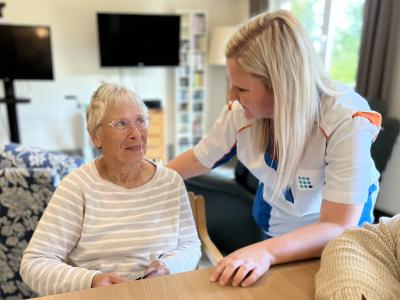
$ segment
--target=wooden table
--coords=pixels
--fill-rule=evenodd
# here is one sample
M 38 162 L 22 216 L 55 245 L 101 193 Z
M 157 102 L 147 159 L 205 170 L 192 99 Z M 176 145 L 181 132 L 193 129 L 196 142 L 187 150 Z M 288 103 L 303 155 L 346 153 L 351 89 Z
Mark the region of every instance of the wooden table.
M 314 283 L 316 274 L 319 268 L 319 260 L 311 260 L 307 261 L 275 266 L 270 269 L 266 275 L 259 279 L 257 283 L 247 288 L 233 287 L 231 286 L 221 287 L 217 284 L 209 282 L 209 279 L 212 269 L 208 268 L 169 276 L 165 276 L 137 281 L 133 281 L 117 285 L 83 290 L 74 292 L 39 298 L 41 300 L 85 300 L 89 299 L 102 300 L 106 300 L 158 299 L 204 299 L 211 300 L 218 299 L 222 300 L 226 299 L 233 300 L 238 299 L 242 300 L 251 299 L 294 299 L 298 300 L 305 299 L 314 299 L 314 295 L 315 287 Z

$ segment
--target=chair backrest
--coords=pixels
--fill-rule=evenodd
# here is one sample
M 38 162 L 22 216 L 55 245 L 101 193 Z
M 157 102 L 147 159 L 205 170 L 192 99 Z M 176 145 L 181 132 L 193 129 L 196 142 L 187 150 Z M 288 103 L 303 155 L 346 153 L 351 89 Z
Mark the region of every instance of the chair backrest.
M 214 244 L 210 238 L 207 229 L 206 223 L 206 219 L 205 202 L 203 196 L 199 195 L 195 195 L 194 193 L 190 192 L 188 194 L 192 211 L 196 226 L 197 231 L 202 244 L 202 251 L 207 257 L 214 266 L 219 260 L 223 258 L 222 254 L 220 252 Z
M 377 137 L 376 141 L 372 144 L 371 149 L 371 154 L 377 168 L 379 172 L 383 172 L 391 155 L 393 149 L 398 136 L 400 132 L 400 123 L 398 119 L 392 118 L 387 117 L 382 119 L 382 129 Z

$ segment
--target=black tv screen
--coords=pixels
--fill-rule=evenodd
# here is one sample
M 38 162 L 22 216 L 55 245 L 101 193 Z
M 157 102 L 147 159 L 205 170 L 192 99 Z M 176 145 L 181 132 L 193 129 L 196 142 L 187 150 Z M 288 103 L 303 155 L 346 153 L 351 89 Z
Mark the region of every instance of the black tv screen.
M 138 66 L 175 66 L 179 64 L 180 15 L 157 15 L 135 14 L 119 14 L 97 13 L 99 39 L 100 57 L 101 66 L 107 67 Z
M 0 78 L 19 79 L 53 79 L 52 59 L 51 55 L 50 32 L 50 28 L 46 26 L 30 26 L 20 25 L 0 24 Z

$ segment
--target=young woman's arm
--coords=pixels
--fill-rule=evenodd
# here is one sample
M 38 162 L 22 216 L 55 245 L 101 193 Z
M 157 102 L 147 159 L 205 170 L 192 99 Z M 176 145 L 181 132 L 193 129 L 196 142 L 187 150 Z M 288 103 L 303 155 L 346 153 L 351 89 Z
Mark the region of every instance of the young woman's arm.
M 193 149 L 190 149 L 180 155 L 167 163 L 166 167 L 170 168 L 176 171 L 185 179 L 199 175 L 204 174 L 210 171 L 211 169 L 201 164 L 194 154 Z
M 234 103 L 231 108 L 225 107 L 209 132 L 201 140 L 195 147 L 181 154 L 166 164 L 167 167 L 175 170 L 185 179 L 209 172 L 221 158 L 225 158 L 228 154 L 228 160 L 237 153 L 232 151 L 232 149 L 236 149 L 237 138 L 238 132 L 238 128 L 248 128 L 249 121 L 244 118 L 243 109 L 238 103 Z
M 217 282 L 221 285 L 225 285 L 232 281 L 232 285 L 237 286 L 248 286 L 252 284 L 260 277 L 267 272 L 271 265 L 311 258 L 319 257 L 326 244 L 340 234 L 347 228 L 352 226 L 356 226 L 361 215 L 363 205 L 341 204 L 323 200 L 320 218 L 318 223 L 305 226 L 284 235 L 266 240 L 240 249 L 230 254 L 220 261 L 211 276 L 211 280 Z

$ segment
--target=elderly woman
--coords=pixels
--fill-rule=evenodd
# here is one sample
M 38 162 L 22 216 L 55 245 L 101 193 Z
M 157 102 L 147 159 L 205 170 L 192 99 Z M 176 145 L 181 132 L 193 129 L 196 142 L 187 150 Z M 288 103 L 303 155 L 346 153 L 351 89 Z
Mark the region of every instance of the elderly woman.
M 84 165 L 67 176 L 60 184 L 53 196 L 24 254 L 20 271 L 23 279 L 30 287 L 42 295 L 53 294 L 94 287 L 114 284 L 133 279 L 141 278 L 146 275 L 154 276 L 192 270 L 197 266 L 200 256 L 200 243 L 198 239 L 185 187 L 182 179 L 176 172 L 145 159 L 149 121 L 147 108 L 134 92 L 115 84 L 102 84 L 93 95 L 87 113 L 87 129 L 95 146 L 100 150 L 102 155 L 94 161 Z
M 379 224 L 370 224 L 366 223 L 360 228 L 353 228 L 349 229 L 333 240 L 328 243 L 321 256 L 321 266 L 316 278 L 316 291 L 315 298 L 319 300 L 354 299 L 366 299 L 370 300 L 375 299 L 400 299 L 400 214 L 390 218 L 383 217 L 379 220 Z

